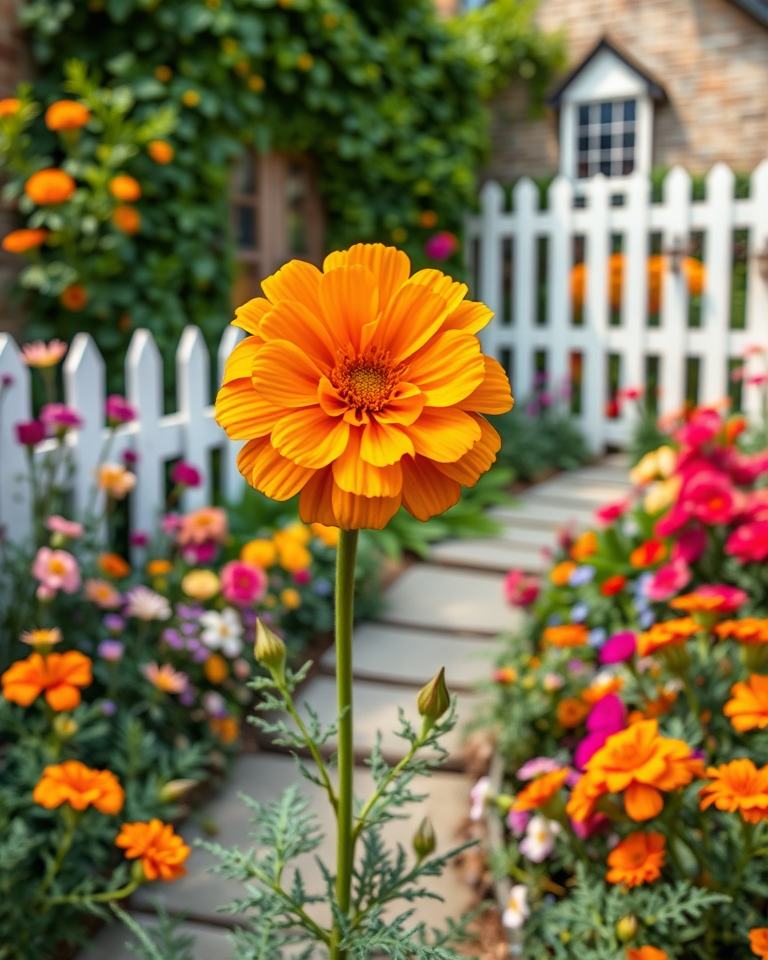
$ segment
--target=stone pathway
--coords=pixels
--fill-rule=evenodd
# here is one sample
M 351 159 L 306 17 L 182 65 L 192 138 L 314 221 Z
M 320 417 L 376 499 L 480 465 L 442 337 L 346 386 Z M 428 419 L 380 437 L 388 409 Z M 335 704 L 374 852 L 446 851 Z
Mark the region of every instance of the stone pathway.
M 382 731 L 384 752 L 391 761 L 402 756 L 402 743 L 389 732 L 394 728 L 399 707 L 415 722 L 417 690 L 444 664 L 449 688 L 458 695 L 459 715 L 465 721 L 471 717 L 475 701 L 473 685 L 487 674 L 496 635 L 513 629 L 519 614 L 504 603 L 501 588 L 504 573 L 515 566 L 536 573 L 548 566 L 541 549 L 554 547 L 557 529 L 570 523 L 577 527 L 590 524 L 594 508 L 629 491 L 624 457 L 612 456 L 595 466 L 558 476 L 526 491 L 513 506 L 492 511 L 503 527 L 496 538 L 442 542 L 433 548 L 430 561 L 409 567 L 388 590 L 380 621 L 361 624 L 356 628 L 354 686 L 357 773 L 356 791 L 366 794 L 370 780 L 364 763 L 378 730 Z M 195 848 L 187 877 L 174 884 L 146 886 L 130 903 L 135 918 L 145 925 L 153 924 L 153 903 L 159 901 L 171 912 L 187 917 L 182 930 L 195 938 L 196 960 L 230 960 L 233 951 L 227 932 L 233 920 L 216 909 L 240 894 L 239 886 L 207 871 L 214 859 Z M 264 802 L 275 798 L 298 777 L 292 757 L 267 749 L 238 758 L 232 779 L 202 812 L 220 828 L 216 840 L 226 846 L 248 844 L 248 810 L 237 797 L 241 791 Z M 461 772 L 460 729 L 445 743 L 452 755 L 443 770 L 424 782 L 423 792 L 430 795 L 411 818 L 390 823 L 389 839 L 408 848 L 418 822 L 425 814 L 432 819 L 441 848 L 455 843 L 455 830 L 467 812 L 471 781 Z M 449 916 L 457 917 L 470 905 L 471 893 L 450 870 L 431 884 L 445 901 L 425 901 L 418 916 L 438 926 Z M 320 671 L 303 689 L 302 700 L 310 704 L 325 723 L 335 717 L 334 649 L 323 656 Z M 129 936 L 120 925 L 105 929 L 79 953 L 78 960 L 126 960 L 133 956 L 124 945 Z M 310 890 L 320 877 L 311 857 L 300 865 Z M 181 830 L 189 841 L 202 835 L 196 817 Z M 332 863 L 332 849 L 327 842 L 319 853 Z M 327 807 L 319 796 L 315 808 L 325 814 Z M 328 815 L 322 821 L 330 831 Z

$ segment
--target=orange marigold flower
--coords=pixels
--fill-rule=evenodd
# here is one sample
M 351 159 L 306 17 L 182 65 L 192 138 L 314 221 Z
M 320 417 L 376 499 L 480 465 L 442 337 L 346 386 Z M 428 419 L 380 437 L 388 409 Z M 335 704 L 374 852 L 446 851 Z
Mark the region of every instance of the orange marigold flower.
M 639 722 L 609 737 L 605 745 L 592 756 L 585 768 L 590 777 L 596 798 L 602 793 L 623 794 L 626 812 L 633 820 L 644 821 L 658 815 L 663 807 L 662 791 L 668 792 L 687 785 L 703 768 L 701 761 L 694 758 L 690 747 L 682 740 L 660 737 L 656 719 Z
M 690 637 L 697 633 L 700 629 L 699 625 L 691 618 L 683 618 L 656 623 L 650 630 L 637 635 L 637 652 L 642 658 L 668 646 L 683 646 Z
M 586 704 L 581 700 L 575 697 L 563 699 L 558 703 L 556 713 L 557 720 L 560 725 L 567 729 L 572 729 L 580 725 L 590 711 L 590 706 Z
M 511 808 L 516 811 L 524 811 L 542 808 L 548 804 L 565 783 L 570 773 L 570 769 L 566 767 L 562 769 L 553 771 L 531 781 L 518 795 Z
M 747 594 L 742 590 L 726 585 L 703 585 L 696 590 L 687 594 L 681 595 L 669 601 L 669 607 L 689 613 L 720 614 L 732 614 L 747 601 Z
M 166 559 L 157 559 L 149 561 L 146 565 L 146 572 L 151 577 L 163 576 L 168 574 L 173 570 L 173 566 L 172 562 Z
M 141 215 L 135 208 L 126 204 L 123 204 L 115 208 L 112 218 L 113 223 L 116 228 L 129 235 L 135 235 L 140 231 L 141 225 Z
M 89 686 L 92 682 L 91 659 L 76 650 L 63 653 L 49 653 L 44 657 L 38 652 L 32 653 L 26 660 L 18 661 L 6 670 L 1 679 L 4 698 L 9 701 L 25 707 L 33 703 L 40 694 L 44 693 L 46 701 L 54 711 L 73 710 L 81 701 L 80 688 Z
M 653 565 L 664 559 L 667 553 L 667 546 L 661 541 L 656 539 L 652 539 L 637 547 L 630 555 L 630 563 L 635 567 L 641 568 Z
M 5 98 L 0 100 L 0 118 L 10 116 L 16 115 L 19 111 L 21 107 L 21 101 L 16 98 Z
M 760 645 L 768 642 L 768 619 L 747 618 L 736 620 L 727 620 L 722 622 L 715 627 L 715 631 L 720 639 L 734 639 L 741 643 L 749 645 Z
M 100 554 L 97 560 L 99 568 L 104 575 L 117 579 L 122 579 L 128 576 L 131 572 L 131 568 L 127 561 L 117 554 L 114 553 Z
M 404 252 L 378 244 L 359 244 L 326 257 L 323 273 L 309 263 L 295 260 L 261 283 L 267 299 L 256 298 L 237 310 L 235 324 L 251 334 L 230 355 L 216 405 L 216 418 L 232 439 L 248 440 L 238 457 L 239 468 L 250 484 L 274 499 L 285 500 L 300 492 L 300 518 L 346 529 L 382 528 L 402 505 L 420 520 L 443 512 L 458 501 L 462 485 L 472 486 L 494 461 L 501 439 L 482 414 L 505 413 L 513 404 L 508 380 L 499 362 L 483 356 L 476 334 L 493 315 L 483 304 L 464 300 L 468 288 L 433 269 L 419 271 L 409 279 L 410 261 Z
M 76 190 L 76 184 L 73 178 L 66 172 L 57 168 L 47 168 L 33 174 L 27 181 L 25 187 L 25 192 L 32 201 L 39 205 L 52 205 L 62 203 L 70 199 Z
M 617 693 L 623 689 L 624 683 L 622 677 L 607 675 L 598 675 L 590 685 L 582 693 L 582 697 L 585 703 L 591 706 L 596 704 L 609 695 Z
M 148 143 L 147 147 L 147 151 L 150 157 L 157 163 L 163 165 L 169 164 L 174 158 L 174 150 L 172 146 L 165 141 L 159 140 L 153 140 Z
M 572 789 L 566 808 L 567 815 L 576 822 L 582 822 L 588 819 L 594 812 L 596 804 L 600 797 L 604 795 L 607 791 L 603 783 L 599 781 L 598 777 L 587 772 L 582 775 Z
M 72 284 L 65 288 L 59 297 L 59 301 L 62 306 L 69 311 L 76 312 L 84 308 L 88 302 L 88 293 L 82 285 L 78 284 Z
M 20 229 L 11 232 L 2 239 L 2 249 L 8 252 L 18 254 L 23 253 L 41 246 L 47 238 L 49 231 L 45 229 Z
M 71 100 L 59 100 L 47 108 L 45 115 L 45 124 L 51 131 L 66 131 L 79 129 L 89 122 L 92 115 L 90 110 L 79 102 Z
M 229 716 L 224 718 L 209 718 L 208 723 L 211 729 L 225 746 L 234 742 L 239 737 L 240 726 L 236 717 Z
M 543 631 L 542 640 L 543 644 L 550 644 L 559 648 L 566 648 L 584 645 L 588 640 L 588 628 L 583 624 L 563 624 L 548 627 Z
M 638 948 L 627 948 L 626 955 L 627 960 L 670 960 L 665 951 L 649 945 L 645 945 Z
M 740 682 L 735 684 L 731 689 L 732 699 L 727 702 L 723 708 L 724 715 L 731 718 L 732 725 L 738 732 L 745 732 L 754 729 L 765 729 L 768 725 L 768 677 L 753 673 L 749 678 L 747 683 Z
M 665 839 L 662 834 L 637 832 L 630 835 L 613 849 L 608 856 L 607 862 L 610 869 L 606 875 L 607 882 L 615 884 L 623 883 L 630 888 L 645 883 L 650 883 L 658 879 L 665 862 Z
M 263 569 L 271 567 L 277 561 L 277 548 L 272 540 L 264 539 L 255 539 L 245 544 L 242 548 L 240 554 L 240 559 L 245 562 Z
M 142 193 L 141 187 L 138 181 L 132 176 L 121 174 L 111 179 L 109 183 L 109 190 L 116 199 L 129 203 L 137 201 L 141 197 Z
M 312 523 L 311 530 L 314 535 L 323 542 L 326 546 L 334 548 L 338 545 L 340 533 L 338 528 L 334 527 L 329 527 L 319 523 Z
M 183 865 L 192 851 L 175 832 L 171 825 L 162 823 L 158 818 L 147 822 L 124 823 L 115 841 L 116 846 L 125 850 L 125 858 L 130 859 L 139 859 L 145 876 L 148 881 L 154 881 L 160 878 L 164 881 L 171 882 L 185 875 L 187 870 Z
M 588 558 L 596 553 L 598 548 L 597 534 L 593 531 L 586 531 L 578 537 L 571 548 L 570 553 L 571 558 L 576 561 L 580 561 Z
M 576 564 L 571 561 L 563 561 L 554 566 L 550 572 L 550 580 L 554 585 L 559 587 L 566 586 L 576 568 Z
M 706 809 L 713 805 L 720 811 L 734 812 L 739 811 L 746 822 L 755 823 L 768 818 L 768 765 L 757 770 L 753 761 L 747 758 L 741 758 L 719 766 L 707 768 L 706 775 L 713 780 L 700 790 L 700 808 Z
M 749 932 L 750 949 L 762 960 L 768 960 L 768 927 L 754 928 Z
M 95 770 L 76 760 L 69 760 L 60 764 L 47 766 L 33 792 L 33 800 L 47 809 L 54 809 L 67 802 L 73 810 L 82 811 L 92 805 L 103 814 L 115 815 L 122 809 L 125 797 L 124 791 L 117 778 L 112 772 Z
M 226 660 L 221 656 L 214 653 L 204 662 L 204 672 L 206 677 L 210 683 L 217 685 L 223 682 L 229 674 L 229 669 Z

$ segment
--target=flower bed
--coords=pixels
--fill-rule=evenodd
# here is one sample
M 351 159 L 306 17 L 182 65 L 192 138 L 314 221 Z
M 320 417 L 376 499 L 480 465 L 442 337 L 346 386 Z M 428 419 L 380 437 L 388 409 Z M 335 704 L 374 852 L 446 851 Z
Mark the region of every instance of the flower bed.
M 472 816 L 479 820 L 488 805 L 504 817 L 505 832 L 494 856 L 512 885 L 503 921 L 527 957 L 626 957 L 630 960 L 767 955 L 768 751 L 768 603 L 764 561 L 768 553 L 768 453 L 744 454 L 737 445 L 744 421 L 697 409 L 675 424 L 667 444 L 646 456 L 633 470 L 634 494 L 597 512 L 597 527 L 576 537 L 564 532 L 546 585 L 514 570 L 507 583 L 509 599 L 532 613 L 521 635 L 509 639 L 495 671 L 493 715 L 503 773 L 495 783 L 485 777 L 475 789 Z

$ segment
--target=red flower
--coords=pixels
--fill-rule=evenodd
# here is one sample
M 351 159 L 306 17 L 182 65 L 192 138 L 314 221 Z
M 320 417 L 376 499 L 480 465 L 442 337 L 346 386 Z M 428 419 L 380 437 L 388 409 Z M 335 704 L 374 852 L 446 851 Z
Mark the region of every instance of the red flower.
M 604 596 L 609 597 L 621 592 L 623 590 L 626 583 L 626 577 L 619 575 L 613 575 L 606 580 L 600 587 L 600 593 Z

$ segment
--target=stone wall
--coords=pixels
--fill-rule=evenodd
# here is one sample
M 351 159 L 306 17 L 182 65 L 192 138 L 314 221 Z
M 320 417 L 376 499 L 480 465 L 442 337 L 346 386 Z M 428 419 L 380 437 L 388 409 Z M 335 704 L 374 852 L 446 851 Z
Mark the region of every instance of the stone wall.
M 768 29 L 728 0 L 541 0 L 535 19 L 544 31 L 564 30 L 570 67 L 576 66 L 605 35 L 663 83 L 669 102 L 655 105 L 654 150 L 654 166 L 681 164 L 693 172 L 704 172 L 717 161 L 724 161 L 737 170 L 750 170 L 768 155 L 768 111 L 764 105 L 768 83 Z M 516 80 L 493 101 L 493 154 L 485 175 L 507 183 L 524 174 L 544 176 L 558 172 L 557 116 L 550 110 L 544 118 L 532 119 L 523 85 Z

